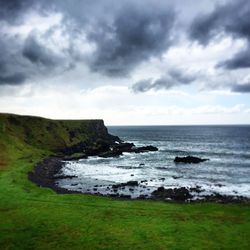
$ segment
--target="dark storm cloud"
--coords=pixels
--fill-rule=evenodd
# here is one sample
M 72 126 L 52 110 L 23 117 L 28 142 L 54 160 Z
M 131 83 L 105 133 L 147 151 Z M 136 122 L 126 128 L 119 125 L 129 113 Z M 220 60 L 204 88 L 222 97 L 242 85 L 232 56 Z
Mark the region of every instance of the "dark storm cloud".
M 237 84 L 233 86 L 231 90 L 234 92 L 243 93 L 250 93 L 250 83 L 247 83 L 243 84 Z
M 176 86 L 192 84 L 190 83 L 194 82 L 197 78 L 197 76 L 191 74 L 185 73 L 179 70 L 170 70 L 167 74 L 156 80 L 150 79 L 143 80 L 135 83 L 132 87 L 133 92 L 137 93 L 142 92 L 146 92 L 152 89 L 156 90 L 163 89 L 169 89 Z
M 92 28 L 93 31 L 88 34 L 88 38 L 96 45 L 96 50 L 93 55 L 93 59 L 90 63 L 90 67 L 95 71 L 99 71 L 108 75 L 126 75 L 131 71 L 140 63 L 151 57 L 160 55 L 167 50 L 171 43 L 171 32 L 174 22 L 174 14 L 172 10 L 157 8 L 152 8 L 152 6 L 145 6 L 141 5 L 137 6 L 131 5 L 127 5 L 116 13 L 113 19 L 110 23 L 104 23 L 98 22 Z
M 217 66 L 220 67 L 228 69 L 234 69 L 245 68 L 249 68 L 250 66 L 250 45 L 247 45 L 249 46 L 245 49 L 235 54 L 233 58 L 229 59 L 218 64 Z
M 22 67 L 21 65 L 22 63 L 20 59 L 20 55 L 18 54 L 21 49 L 19 44 L 18 44 L 14 38 L 11 38 L 7 36 L 0 36 L 0 85 L 13 85 L 18 84 L 16 85 L 23 83 L 26 79 L 27 78 L 26 74 L 22 71 Z
M 200 16 L 194 20 L 191 26 L 190 31 L 190 38 L 197 41 L 203 45 L 207 45 L 210 41 L 216 37 L 224 35 L 229 35 L 235 38 L 240 38 L 245 40 L 248 44 L 247 49 L 242 51 L 238 53 L 230 59 L 225 61 L 218 64 L 219 67 L 223 67 L 228 69 L 232 69 L 245 68 L 250 67 L 250 4 L 250 0 L 239 0 L 235 1 L 231 1 L 226 4 L 215 7 L 214 11 L 208 14 Z
M 36 36 L 31 35 L 26 39 L 22 53 L 22 55 L 26 58 L 32 63 L 39 65 L 41 65 L 47 67 L 52 67 L 57 65 L 58 64 L 59 64 L 60 59 L 54 55 L 53 51 L 40 44 L 35 37 Z
M 15 22 L 20 20 L 18 19 L 30 9 L 35 7 L 33 6 L 37 3 L 39 3 L 39 1 L 31 0 L 0 0 L 0 20 L 3 20 L 11 23 L 15 23 Z
M 3 76 L 0 75 L 0 85 L 17 85 L 22 83 L 26 80 L 26 76 L 24 74 L 20 73 L 14 73 L 13 75 Z
M 5 35 L 0 37 L 0 85 L 18 85 L 23 83 L 29 79 L 35 79 L 47 76 L 52 73 L 60 67 L 60 72 L 67 69 L 70 64 L 68 60 L 55 54 L 52 50 L 47 48 L 39 43 L 38 39 L 31 33 L 24 41 L 25 42 L 20 41 L 18 36 L 13 36 L 15 37 Z

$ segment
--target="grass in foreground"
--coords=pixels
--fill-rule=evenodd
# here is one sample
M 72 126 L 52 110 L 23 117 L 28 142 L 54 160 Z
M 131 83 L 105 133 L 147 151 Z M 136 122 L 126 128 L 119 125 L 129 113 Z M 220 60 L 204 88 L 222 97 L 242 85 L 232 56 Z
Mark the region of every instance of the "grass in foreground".
M 148 201 L 124 201 L 87 195 L 59 195 L 48 189 L 38 187 L 27 180 L 27 171 L 31 170 L 35 162 L 39 160 L 44 152 L 36 150 L 31 155 L 31 149 L 26 148 L 21 157 L 13 152 L 13 157 L 9 160 L 7 168 L 0 172 L 0 241 L 1 249 L 250 249 L 250 205 L 194 204 L 176 204 Z

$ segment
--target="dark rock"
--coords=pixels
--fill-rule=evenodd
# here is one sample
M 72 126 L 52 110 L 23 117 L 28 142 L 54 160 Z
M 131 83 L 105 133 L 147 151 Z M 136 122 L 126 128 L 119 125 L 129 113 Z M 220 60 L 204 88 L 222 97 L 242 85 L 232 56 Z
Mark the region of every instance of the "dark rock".
M 110 157 L 119 157 L 123 152 L 136 153 L 141 153 L 151 151 L 155 151 L 159 150 L 155 147 L 151 145 L 142 147 L 135 147 L 134 143 L 129 143 L 118 141 L 119 143 L 110 142 L 110 141 L 98 139 L 92 146 L 87 146 L 83 147 L 83 145 L 79 145 L 69 148 L 67 148 L 67 153 L 71 153 L 71 151 L 73 151 L 77 149 L 78 151 L 80 150 L 84 152 L 87 156 L 94 156 L 99 155 L 97 156 L 107 158 Z M 141 163 L 140 166 L 142 166 Z
M 164 187 L 160 187 L 156 190 L 159 192 L 163 192 L 165 190 Z
M 118 197 L 120 195 L 117 193 L 115 194 L 111 194 L 108 196 L 113 197 Z
M 99 157 L 107 158 L 110 157 L 120 157 L 118 156 L 122 155 L 122 151 L 119 151 L 111 150 L 109 151 L 108 151 L 98 154 Z
M 166 178 L 161 178 L 158 180 L 164 181 L 165 179 Z
M 121 184 L 116 184 L 112 185 L 112 189 L 114 189 L 121 188 L 123 185 L 123 183 L 119 183 Z
M 182 177 L 176 176 L 172 176 L 173 179 L 178 179 Z
M 138 181 L 129 181 L 125 184 L 128 186 L 138 186 L 139 185 Z
M 220 184 L 215 184 L 215 186 L 220 187 L 224 186 L 226 185 Z
M 131 196 L 130 195 L 126 195 L 122 194 L 118 197 L 126 199 L 131 199 Z
M 131 176 L 134 176 L 134 174 L 131 174 Z
M 157 199 L 171 199 L 177 201 L 185 201 L 188 199 L 192 198 L 192 196 L 187 188 L 183 187 L 179 188 L 175 188 L 171 189 L 172 188 L 166 189 L 163 187 L 159 187 L 158 189 L 152 192 L 152 196 Z
M 111 145 L 110 141 L 108 141 L 100 138 L 98 139 L 97 139 L 95 143 L 95 147 L 100 151 L 102 152 L 109 151 L 111 146 Z
M 131 150 L 136 146 L 132 143 L 120 143 L 118 144 L 113 145 L 113 151 L 129 152 L 133 151 Z
M 75 153 L 80 153 L 84 152 L 84 149 L 85 151 L 87 146 L 85 142 L 80 142 L 76 144 L 69 147 L 65 147 L 65 148 L 61 150 L 61 154 L 62 153 L 65 155 L 71 155 Z
M 192 156 L 180 157 L 176 156 L 178 157 L 175 157 L 174 162 L 179 163 L 198 163 L 203 162 L 208 160 L 209 159 L 204 159 L 197 157 Z
M 191 192 L 192 192 L 200 193 L 205 190 L 201 190 L 201 187 L 199 186 L 195 186 L 197 187 L 193 187 L 188 190 Z
M 236 196 L 228 195 L 230 196 L 225 195 L 217 194 L 219 193 L 214 193 L 214 194 L 207 196 L 203 197 L 205 198 L 205 201 L 220 203 L 249 203 L 249 198 L 248 198 L 241 196 Z
M 134 152 L 137 153 L 141 153 L 151 151 L 158 151 L 158 148 L 154 146 L 150 145 L 148 146 L 138 147 L 134 149 Z
M 139 185 L 138 181 L 129 181 L 126 183 L 121 183 L 112 185 L 112 188 L 115 189 L 120 188 L 124 188 L 126 186 L 138 186 Z
M 78 153 L 80 154 L 75 154 L 74 156 L 74 154 L 70 156 L 63 156 L 62 159 L 66 161 L 73 161 L 83 159 L 87 159 L 87 155 L 84 153 Z
M 76 178 L 78 177 L 74 175 L 70 176 L 72 175 L 55 175 L 51 178 L 56 179 L 69 179 Z

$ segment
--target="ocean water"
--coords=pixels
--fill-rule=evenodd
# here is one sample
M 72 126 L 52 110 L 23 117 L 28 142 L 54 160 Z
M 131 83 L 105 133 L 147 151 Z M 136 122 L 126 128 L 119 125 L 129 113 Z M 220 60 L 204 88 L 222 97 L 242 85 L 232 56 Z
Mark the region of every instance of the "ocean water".
M 112 194 L 112 190 L 106 189 L 110 185 L 135 180 L 140 182 L 145 181 L 141 187 L 134 188 L 132 192 L 127 188 L 120 190 L 120 194 L 130 194 L 133 199 L 142 194 L 150 196 L 151 192 L 161 186 L 166 188 L 183 187 L 193 187 L 200 186 L 203 192 L 194 194 L 195 198 L 201 198 L 208 194 L 218 193 L 224 195 L 242 196 L 250 198 L 250 126 L 234 126 L 116 126 L 108 127 L 109 133 L 119 136 L 123 141 L 132 142 L 137 146 L 150 145 L 158 147 L 160 151 L 139 154 L 133 153 L 126 153 L 122 156 L 118 158 L 105 158 L 94 157 L 74 162 L 66 162 L 62 172 L 66 175 L 74 175 L 78 177 L 70 179 L 63 179 L 58 181 L 58 185 L 67 189 L 80 191 L 86 193 L 91 193 Z M 175 164 L 173 159 L 177 156 L 186 156 L 190 155 L 208 159 L 210 160 L 199 164 Z

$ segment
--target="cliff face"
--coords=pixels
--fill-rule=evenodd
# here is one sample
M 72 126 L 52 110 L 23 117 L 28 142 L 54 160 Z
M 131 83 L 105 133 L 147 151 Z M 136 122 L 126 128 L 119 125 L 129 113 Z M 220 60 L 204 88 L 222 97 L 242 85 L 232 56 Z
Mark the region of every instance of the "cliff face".
M 61 151 L 66 148 L 69 148 L 80 143 L 83 143 L 87 145 L 92 145 L 99 140 L 103 140 L 109 143 L 113 143 L 120 138 L 118 138 L 109 134 L 104 124 L 103 120 L 54 120 L 30 116 L 24 116 L 9 114 L 0 114 L 0 151 L 4 152 L 6 147 L 11 145 L 20 147 L 20 145 L 29 145 L 33 147 L 49 151 L 55 151 L 53 152 Z

